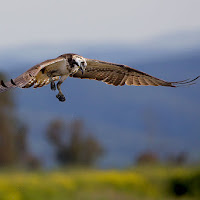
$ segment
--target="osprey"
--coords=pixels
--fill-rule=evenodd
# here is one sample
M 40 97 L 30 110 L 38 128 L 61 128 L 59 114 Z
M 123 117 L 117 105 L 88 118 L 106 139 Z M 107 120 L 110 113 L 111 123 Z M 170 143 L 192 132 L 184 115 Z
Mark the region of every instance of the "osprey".
M 125 65 L 118 64 L 92 59 L 85 58 L 79 55 L 70 53 L 68 54 L 64 54 L 54 59 L 47 60 L 41 63 L 34 66 L 16 78 L 9 81 L 5 83 L 1 79 L 0 88 L 0 93 L 16 87 L 21 88 L 28 88 L 34 85 L 34 88 L 42 87 L 50 83 L 51 90 L 56 90 L 56 86 L 59 92 L 56 96 L 61 102 L 65 101 L 65 97 L 61 90 L 61 85 L 67 77 L 74 77 L 84 79 L 92 79 L 104 82 L 115 86 L 132 85 L 138 86 L 142 85 L 147 86 L 149 85 L 154 86 L 159 86 L 176 87 L 182 85 L 188 85 L 193 84 L 194 81 L 200 77 L 200 75 L 194 79 L 175 82 L 169 82 L 162 80 L 140 71 Z M 56 85 L 54 81 L 58 81 Z

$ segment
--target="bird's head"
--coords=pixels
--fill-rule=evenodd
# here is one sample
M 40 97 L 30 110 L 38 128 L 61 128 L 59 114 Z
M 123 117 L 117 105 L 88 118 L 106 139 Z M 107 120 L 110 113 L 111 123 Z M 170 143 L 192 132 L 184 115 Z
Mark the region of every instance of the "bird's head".
M 76 70 L 80 70 L 82 73 L 83 74 L 84 73 L 87 66 L 87 64 L 86 59 L 81 56 L 77 55 L 74 55 L 72 59 L 73 59 L 74 63 L 73 61 L 74 65 L 74 67 L 78 69 Z

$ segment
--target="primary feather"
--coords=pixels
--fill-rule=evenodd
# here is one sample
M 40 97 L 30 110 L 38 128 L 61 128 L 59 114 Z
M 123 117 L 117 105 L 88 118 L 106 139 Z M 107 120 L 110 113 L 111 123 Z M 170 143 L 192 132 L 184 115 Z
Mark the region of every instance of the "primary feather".
M 141 85 L 146 86 L 150 85 L 151 86 L 161 86 L 176 87 L 180 83 L 182 82 L 169 82 L 159 79 L 148 74 L 130 67 L 129 66 L 106 62 L 98 60 L 90 59 L 86 59 L 87 63 L 86 73 L 82 74 L 79 72 L 71 76 L 74 77 L 84 79 L 92 79 L 105 82 L 105 83 L 110 84 L 116 86 L 130 85 L 141 86 Z

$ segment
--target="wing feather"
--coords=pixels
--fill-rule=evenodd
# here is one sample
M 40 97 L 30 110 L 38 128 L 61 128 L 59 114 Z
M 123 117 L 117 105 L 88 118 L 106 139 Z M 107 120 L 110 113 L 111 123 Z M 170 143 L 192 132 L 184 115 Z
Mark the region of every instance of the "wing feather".
M 124 76 L 122 73 L 123 78 L 119 85 L 121 86 L 125 85 L 125 83 L 127 79 L 128 76 L 125 74 Z
M 133 77 L 133 84 L 131 85 L 140 86 L 141 85 L 139 81 L 137 76 L 133 76 L 132 79 Z
M 114 72 L 111 72 L 108 77 L 104 82 L 108 84 L 112 84 L 115 79 L 114 80 L 115 76 L 114 78 Z
M 122 80 L 123 80 L 124 76 L 123 74 L 118 74 L 116 79 L 114 83 L 112 83 L 116 86 L 120 85 Z
M 133 77 L 131 76 L 129 76 L 126 82 L 127 85 L 133 85 Z
M 112 63 L 91 59 L 86 59 L 87 63 L 86 72 L 82 75 L 80 71 L 71 76 L 73 77 L 85 79 L 92 79 L 102 81 L 108 84 L 111 84 L 116 86 L 120 85 L 121 86 L 125 84 L 138 86 L 142 85 L 146 86 L 150 85 L 155 86 L 165 86 L 174 87 L 174 83 L 173 85 L 172 82 L 168 82 L 157 78 L 138 70 L 132 68 L 128 66 Z
M 44 73 L 41 71 L 44 69 L 48 72 L 55 69 L 56 67 L 58 68 L 63 65 L 66 65 L 66 60 L 62 57 L 57 57 L 59 58 L 47 60 L 43 62 L 32 67 L 28 70 L 16 78 L 11 81 L 5 83 L 5 86 L 1 84 L 0 87 L 0 93 L 12 88 L 18 87 L 21 88 L 28 88 L 34 85 L 34 88 L 41 87 L 45 85 L 49 84 L 49 77 L 48 77 L 46 72 Z M 53 77 L 53 80 L 58 80 L 59 78 L 60 77 L 57 76 Z
M 145 86 L 150 85 L 145 81 L 144 77 L 138 77 L 140 84 Z

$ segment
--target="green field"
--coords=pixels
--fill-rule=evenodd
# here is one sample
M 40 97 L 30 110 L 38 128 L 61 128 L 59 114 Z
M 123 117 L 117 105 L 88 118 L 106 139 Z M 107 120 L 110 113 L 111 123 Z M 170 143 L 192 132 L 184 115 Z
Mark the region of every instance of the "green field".
M 143 199 L 141 200 L 171 199 L 169 200 L 178 199 L 184 200 L 195 199 L 200 199 L 200 170 L 196 168 L 188 168 L 148 166 L 144 167 L 140 167 L 124 170 L 105 170 L 83 169 L 69 169 L 54 171 L 42 172 L 44 171 L 32 172 L 17 171 L 15 170 L 8 171 L 2 170 L 0 173 L 0 200 L 46 200 L 44 199 L 53 200 L 65 200 L 67 199 L 74 200 L 132 200 Z M 177 182 L 180 190 L 186 188 L 186 191 L 184 195 L 178 198 L 173 191 L 174 191 L 174 187 L 177 187 Z

